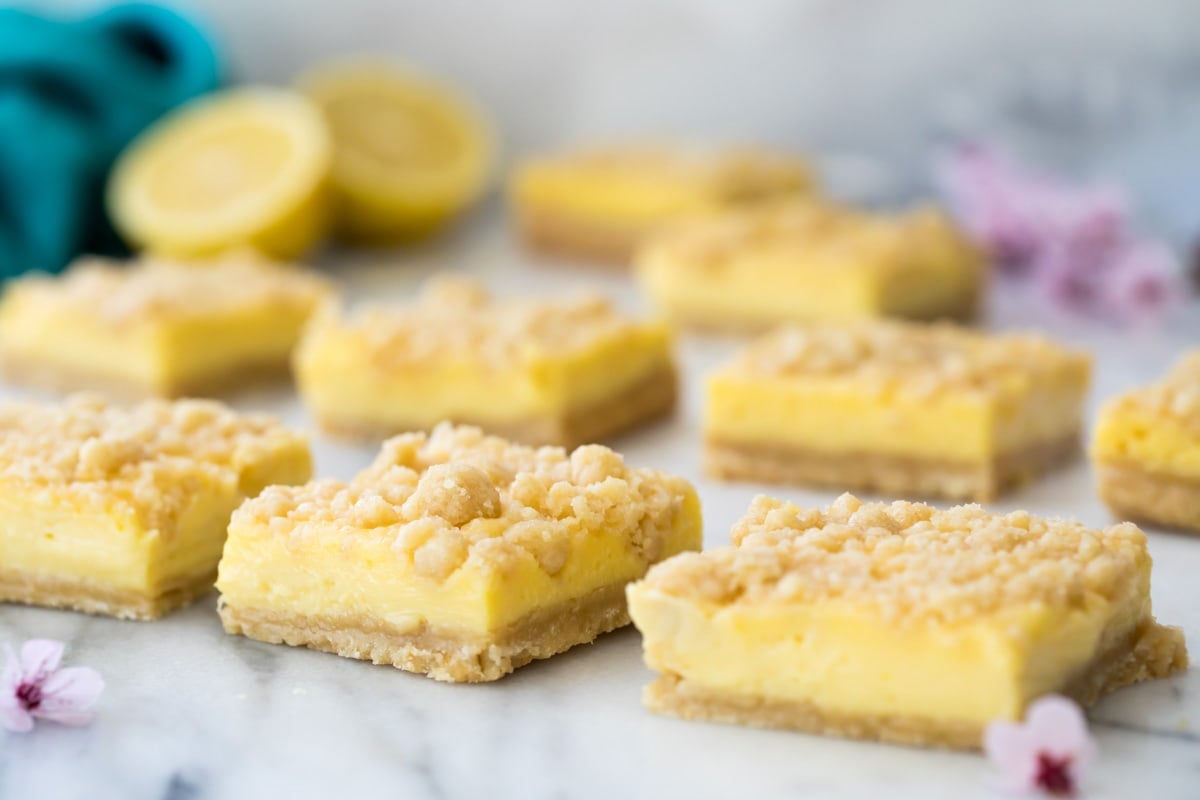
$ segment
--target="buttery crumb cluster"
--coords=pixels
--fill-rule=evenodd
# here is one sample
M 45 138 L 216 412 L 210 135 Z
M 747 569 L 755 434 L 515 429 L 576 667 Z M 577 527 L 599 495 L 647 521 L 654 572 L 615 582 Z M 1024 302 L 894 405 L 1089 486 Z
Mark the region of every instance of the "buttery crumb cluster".
M 284 429 L 275 418 L 263 415 L 238 415 L 215 401 L 188 400 L 175 402 L 150 400 L 133 407 L 111 405 L 93 396 L 77 395 L 58 405 L 19 404 L 0 408 L 0 481 L 34 492 L 68 490 L 85 494 L 102 504 L 117 498 L 130 503 L 147 527 L 157 527 L 175 516 L 199 481 L 229 480 L 235 490 L 243 467 L 303 438 Z
M 867 605 L 891 622 L 961 621 L 1031 602 L 1060 607 L 1083 607 L 1089 597 L 1101 596 L 1117 602 L 1148 579 L 1149 563 L 1144 532 L 1128 522 L 1097 531 L 1069 521 L 1044 520 L 1019 511 L 1004 515 L 990 514 L 975 504 L 943 510 L 911 502 L 865 503 L 847 493 L 822 512 L 759 496 L 732 532 L 735 546 L 680 556 L 654 568 L 646 580 L 661 591 L 682 596 L 699 596 L 714 603 L 815 602 L 838 600 Z
M 248 254 L 200 265 L 146 258 L 134 265 L 92 257 L 74 263 L 62 277 L 33 276 L 21 279 L 14 286 L 27 304 L 40 304 L 53 309 L 76 309 L 86 316 L 97 316 L 114 325 L 196 316 L 270 302 L 285 306 L 313 307 L 331 291 L 330 285 L 318 276 L 298 268 L 280 266 Z
M 1016 386 L 1035 386 L 1042 382 L 1058 382 L 1062 375 L 1088 370 L 1088 356 L 1064 348 L 1041 336 L 1022 334 L 986 335 L 947 324 L 922 325 L 896 322 L 874 321 L 845 326 L 786 327 L 753 343 L 728 368 L 731 373 L 751 377 L 814 377 L 850 380 L 857 385 L 878 387 L 882 391 L 901 390 L 916 394 L 933 394 L 944 390 L 991 394 Z
M 1122 396 L 1113 402 L 1117 410 L 1123 406 L 1144 408 L 1162 417 L 1172 417 L 1186 424 L 1192 424 L 1200 429 L 1200 352 L 1193 352 L 1183 357 L 1163 379 Z
M 895 217 L 869 215 L 821 201 L 800 200 L 722 215 L 720 219 L 674 229 L 654 242 L 657 255 L 696 270 L 718 269 L 735 259 L 753 259 L 802 253 L 807 261 L 827 264 L 838 269 L 845 269 L 848 264 L 881 271 L 911 267 L 913 254 L 920 258 L 920 250 L 913 247 L 928 233 L 944 234 L 950 229 L 943 215 L 931 208 L 923 208 Z
M 326 317 L 320 323 L 344 327 L 344 333 L 357 338 L 382 368 L 460 360 L 500 369 L 534 356 L 571 352 L 604 338 L 633 330 L 640 324 L 618 313 L 608 299 L 595 295 L 540 301 L 493 299 L 480 283 L 468 279 L 443 277 L 428 281 L 417 303 L 402 309 L 372 308 L 340 323 Z
M 351 482 L 320 481 L 301 487 L 271 487 L 236 511 L 233 524 L 245 530 L 265 530 L 301 542 L 310 537 L 336 537 L 349 544 L 359 537 L 384 537 L 399 556 L 410 561 L 422 576 L 443 580 L 465 564 L 501 572 L 530 556 L 551 576 L 565 567 L 578 537 L 601 530 L 628 537 L 628 546 L 646 563 L 659 559 L 687 486 L 683 480 L 659 471 L 627 468 L 620 455 L 601 445 L 587 445 L 569 454 L 557 447 L 530 448 L 485 435 L 479 429 L 441 424 L 431 434 L 409 433 L 387 441 L 374 463 Z

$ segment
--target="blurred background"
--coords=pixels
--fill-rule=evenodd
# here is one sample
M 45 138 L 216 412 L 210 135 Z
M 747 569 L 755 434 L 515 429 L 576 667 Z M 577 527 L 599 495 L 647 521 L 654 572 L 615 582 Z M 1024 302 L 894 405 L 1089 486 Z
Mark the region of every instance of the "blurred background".
M 508 155 L 615 134 L 751 139 L 804 148 L 819 155 L 835 191 L 867 199 L 897 200 L 929 190 L 931 150 L 944 142 L 984 137 L 1001 142 L 1024 157 L 1076 175 L 1110 177 L 1130 190 L 1138 217 L 1182 246 L 1200 229 L 1200 163 L 1200 4 L 1186 0 L 1063 0 L 1056 2 L 977 0 L 750 0 L 612 0 L 582 4 L 550 0 L 293 0 L 206 0 L 172 5 L 207 21 L 226 52 L 231 78 L 285 84 L 302 68 L 333 55 L 371 51 L 398 55 L 471 92 L 496 121 Z M 80 15 L 101 7 L 92 0 L 48 0 L 31 8 Z

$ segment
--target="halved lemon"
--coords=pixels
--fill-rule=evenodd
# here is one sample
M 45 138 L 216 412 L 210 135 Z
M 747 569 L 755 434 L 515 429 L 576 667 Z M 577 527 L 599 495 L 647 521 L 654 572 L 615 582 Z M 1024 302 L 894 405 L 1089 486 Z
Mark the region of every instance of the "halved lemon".
M 331 219 L 329 181 L 333 160 L 333 142 L 321 111 L 310 100 L 294 92 L 262 88 L 241 88 L 212 94 L 180 107 L 137 138 L 117 161 L 108 188 L 108 207 L 116 228 L 134 245 L 168 255 L 184 257 L 212 255 L 229 249 L 249 247 L 273 257 L 285 259 L 302 255 L 326 235 Z
M 301 77 L 299 88 L 323 110 L 331 130 L 335 148 L 333 178 L 336 230 L 344 239 L 370 243 L 393 243 L 425 236 L 462 212 L 484 192 L 491 167 L 493 144 L 488 125 L 471 103 L 448 87 L 398 65 L 377 59 L 327 63 Z

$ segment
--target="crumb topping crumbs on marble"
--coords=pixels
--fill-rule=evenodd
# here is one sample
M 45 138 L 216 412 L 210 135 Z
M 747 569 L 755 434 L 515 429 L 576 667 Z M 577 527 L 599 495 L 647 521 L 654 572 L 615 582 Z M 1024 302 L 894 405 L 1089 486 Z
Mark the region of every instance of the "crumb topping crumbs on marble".
M 876 320 L 837 325 L 786 326 L 755 341 L 717 374 L 725 378 L 816 378 L 847 381 L 855 386 L 884 392 L 902 390 L 910 394 L 929 395 L 948 390 L 989 394 L 1007 389 L 1059 382 L 1067 375 L 1073 381 L 1087 380 L 1091 357 L 1034 334 L 984 334 L 947 323 L 925 324 Z
M 426 283 L 416 303 L 400 308 L 371 307 L 345 317 L 323 314 L 313 326 L 301 347 L 302 353 L 334 340 L 349 343 L 368 354 L 370 362 L 385 370 L 452 361 L 462 361 L 497 370 L 543 356 L 568 353 L 611 337 L 627 336 L 656 323 L 641 322 L 621 314 L 607 298 L 594 294 L 543 300 L 493 298 L 479 282 L 462 277 L 439 276 Z
M 652 569 L 645 582 L 664 593 L 725 605 L 751 605 L 775 602 L 815 604 L 837 600 L 864 606 L 891 623 L 962 622 L 1033 602 L 1060 608 L 1082 608 L 1098 596 L 1117 603 L 1148 587 L 1150 561 L 1143 531 L 1128 522 L 1094 530 L 1072 521 L 1042 519 L 1023 511 L 995 515 L 974 504 L 939 510 L 924 504 L 900 501 L 866 503 L 846 493 L 824 510 L 808 509 L 765 496 L 758 497 L 732 531 L 732 546 L 676 557 Z
M 115 326 L 179 319 L 267 304 L 313 310 L 325 298 L 332 295 L 332 285 L 321 276 L 299 267 L 277 264 L 246 252 L 209 262 L 193 263 L 146 257 L 130 264 L 92 256 L 77 259 L 61 276 L 30 275 L 16 281 L 10 290 L 34 311 L 39 309 L 77 312 Z
M 685 480 L 659 471 L 628 468 L 620 455 L 601 445 L 586 445 L 569 454 L 559 447 L 528 447 L 483 434 L 478 428 L 442 423 L 430 433 L 407 433 L 386 441 L 374 463 L 349 482 L 317 481 L 301 487 L 271 487 L 236 511 L 232 524 L 239 537 L 286 536 L 294 547 L 340 541 L 346 548 L 363 541 L 383 542 L 424 576 L 442 581 L 465 565 L 504 572 L 530 557 L 550 576 L 562 570 L 579 540 L 588 535 L 623 536 L 629 549 L 647 563 L 659 560 L 684 498 L 693 491 Z
M 219 402 L 206 400 L 149 400 L 131 407 L 112 404 L 87 394 L 72 396 L 58 404 L 12 404 L 0 408 L 0 483 L 23 492 L 35 492 L 53 496 L 65 491 L 103 508 L 114 502 L 127 502 L 146 526 L 165 529 L 191 496 L 204 484 L 226 481 L 236 490 L 242 473 L 279 452 L 306 445 L 304 437 L 286 429 L 274 418 L 263 414 L 237 414 Z

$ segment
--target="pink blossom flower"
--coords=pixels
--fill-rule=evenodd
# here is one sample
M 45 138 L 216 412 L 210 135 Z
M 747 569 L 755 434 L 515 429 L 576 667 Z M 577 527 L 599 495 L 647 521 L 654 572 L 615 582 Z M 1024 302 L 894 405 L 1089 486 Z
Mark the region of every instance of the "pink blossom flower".
M 1102 287 L 1102 301 L 1105 309 L 1117 319 L 1128 324 L 1142 323 L 1158 316 L 1184 299 L 1188 291 L 1176 258 L 1168 248 L 1156 242 L 1143 242 L 1130 245 L 1115 255 Z
M 1121 324 L 1144 323 L 1160 315 L 1186 293 L 1182 271 L 1168 249 L 1156 241 L 1135 236 L 1130 229 L 1126 197 L 1112 186 L 1076 186 L 1016 164 L 993 147 L 975 145 L 961 149 L 940 162 L 940 176 L 964 226 L 997 263 L 1002 273 L 1031 282 L 1054 306 L 1076 313 L 1088 314 Z
M 15 732 L 28 732 L 34 728 L 35 717 L 68 725 L 85 725 L 93 717 L 88 710 L 98 698 L 104 687 L 104 682 L 96 671 L 87 667 L 60 668 L 65 644 L 52 640 L 31 640 L 24 643 L 19 655 L 6 645 L 7 662 L 0 678 L 0 726 Z
M 1056 244 L 1044 248 L 1033 262 L 1032 270 L 1034 283 L 1051 304 L 1063 310 L 1075 313 L 1087 312 L 1093 308 L 1100 294 L 1106 262 L 1089 257 L 1083 250 L 1064 244 Z
M 1053 178 L 1024 169 L 994 148 L 979 145 L 965 148 L 943 160 L 939 170 L 941 181 L 956 207 L 963 223 L 1006 272 L 1024 274 L 1047 247 L 1058 245 L 1084 249 L 1097 253 L 1124 240 L 1128 216 L 1124 197 L 1113 188 L 1101 186 L 1075 188 Z
M 1015 164 L 999 151 L 984 144 L 964 147 L 944 158 L 938 167 L 940 181 L 956 207 L 961 221 L 1004 271 L 1022 273 L 1042 245 L 1044 236 L 1042 208 L 1045 204 L 1043 198 L 1049 191 L 1049 187 L 1018 169 Z
M 1116 189 L 1106 186 L 1096 186 L 1070 190 L 1064 187 L 1043 194 L 1040 212 L 1045 220 L 1043 231 L 1047 241 L 1067 241 L 1070 246 L 1100 255 L 1122 245 L 1128 237 L 1128 212 L 1126 200 Z
M 1039 699 L 1030 706 L 1023 724 L 999 721 L 989 724 L 984 737 L 984 751 L 1002 773 L 1002 789 L 1019 792 L 1038 792 L 1057 797 L 1073 797 L 1077 795 L 1085 771 L 1095 754 L 1095 743 L 1089 733 L 1085 716 L 1079 706 L 1065 697 L 1051 695 Z

